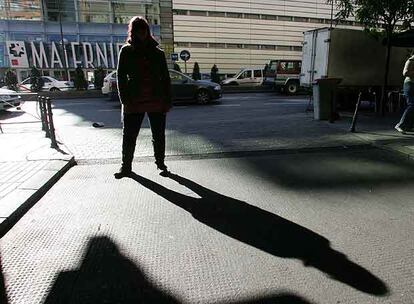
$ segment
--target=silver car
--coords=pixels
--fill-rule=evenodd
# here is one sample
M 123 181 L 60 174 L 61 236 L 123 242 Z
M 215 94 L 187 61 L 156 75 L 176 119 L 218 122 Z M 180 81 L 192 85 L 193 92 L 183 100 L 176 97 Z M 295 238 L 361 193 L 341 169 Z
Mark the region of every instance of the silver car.
M 8 108 L 15 107 L 19 106 L 21 102 L 21 96 L 15 91 L 3 88 L 0 88 L 0 111 L 2 111 Z

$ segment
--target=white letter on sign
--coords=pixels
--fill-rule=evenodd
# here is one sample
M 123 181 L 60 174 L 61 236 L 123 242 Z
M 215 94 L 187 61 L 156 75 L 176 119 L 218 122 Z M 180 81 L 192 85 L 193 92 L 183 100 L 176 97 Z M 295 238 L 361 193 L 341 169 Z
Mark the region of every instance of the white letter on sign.
M 87 42 L 82 42 L 83 47 L 84 63 L 84 67 L 86 68 L 90 68 L 88 67 L 94 68 L 93 62 L 94 60 L 93 51 L 91 43 Z
M 31 45 L 32 52 L 33 64 L 34 66 L 40 68 L 49 68 L 45 51 L 44 47 L 43 42 L 39 42 L 39 50 L 40 54 L 39 54 L 33 41 L 32 40 Z
M 52 41 L 52 45 L 51 60 L 51 68 L 54 68 L 56 63 L 58 64 L 60 68 L 63 68 L 62 61 L 61 61 L 59 53 L 56 46 L 55 42 Z M 57 59 L 54 58 L 56 57 Z

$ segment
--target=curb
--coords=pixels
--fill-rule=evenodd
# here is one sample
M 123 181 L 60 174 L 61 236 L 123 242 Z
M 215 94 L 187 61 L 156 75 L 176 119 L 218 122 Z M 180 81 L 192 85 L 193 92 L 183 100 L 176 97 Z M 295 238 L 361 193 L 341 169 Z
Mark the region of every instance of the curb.
M 39 188 L 30 190 L 27 190 L 31 187 L 25 189 L 24 187 L 16 191 L 26 192 L 26 194 L 20 195 L 21 201 L 13 202 L 12 206 L 15 206 L 8 216 L 0 219 L 0 238 L 4 236 L 38 201 L 42 198 L 63 175 L 72 167 L 77 164 L 73 156 L 66 162 L 64 166 L 56 170 L 56 171 L 52 176 L 48 176 L 46 182 L 43 182 L 46 175 L 51 175 L 48 173 L 55 171 L 53 167 L 48 170 L 46 170 L 48 174 L 44 174 L 45 172 L 41 172 L 40 176 L 37 180 L 33 178 L 23 184 L 29 185 L 30 184 L 41 184 Z

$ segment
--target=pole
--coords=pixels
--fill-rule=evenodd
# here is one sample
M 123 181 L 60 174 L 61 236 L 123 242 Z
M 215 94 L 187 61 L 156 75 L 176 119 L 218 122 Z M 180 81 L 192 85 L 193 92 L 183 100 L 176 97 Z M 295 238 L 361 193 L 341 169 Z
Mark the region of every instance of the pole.
M 358 97 L 358 101 L 357 101 L 354 113 L 353 118 L 350 129 L 350 132 L 355 133 L 355 128 L 357 120 L 358 111 L 361 101 L 362 96 L 362 92 L 360 92 Z
M 60 32 L 61 42 L 63 53 L 63 60 L 66 77 L 65 75 L 65 80 L 69 80 L 70 79 L 70 75 L 68 70 L 67 61 L 66 62 L 67 56 L 66 47 L 64 42 L 63 33 L 62 19 L 61 14 L 62 16 L 61 7 L 61 0 L 59 0 L 59 20 Z
M 187 61 L 185 61 L 185 74 L 187 74 Z
M 336 0 L 331 0 L 331 14 L 330 25 L 330 29 L 334 28 L 333 27 L 333 17 L 334 5 L 334 1 Z
M 55 131 L 54 126 L 52 109 L 51 105 L 51 101 L 50 97 L 46 97 L 46 101 L 47 111 L 49 123 L 50 134 L 51 144 L 51 148 L 58 148 L 57 141 L 56 143 Z

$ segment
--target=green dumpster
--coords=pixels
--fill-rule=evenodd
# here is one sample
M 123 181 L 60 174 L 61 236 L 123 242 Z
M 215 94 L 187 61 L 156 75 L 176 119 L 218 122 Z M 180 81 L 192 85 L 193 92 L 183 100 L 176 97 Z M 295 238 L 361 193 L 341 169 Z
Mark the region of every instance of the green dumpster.
M 333 120 L 333 114 L 335 110 L 337 85 L 343 80 L 339 78 L 322 78 L 316 80 L 313 84 L 313 95 L 314 117 L 315 120 Z

